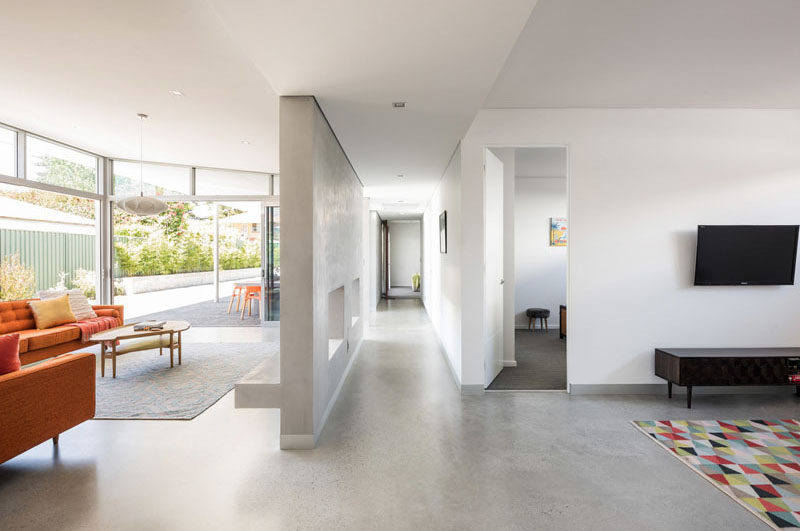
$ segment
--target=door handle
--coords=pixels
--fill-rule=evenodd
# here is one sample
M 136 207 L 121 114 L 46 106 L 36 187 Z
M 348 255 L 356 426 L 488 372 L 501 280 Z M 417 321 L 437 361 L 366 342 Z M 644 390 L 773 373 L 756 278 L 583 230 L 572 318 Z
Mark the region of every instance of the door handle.
M 503 285 L 504 283 L 504 279 L 501 278 L 499 283 L 501 284 L 499 285 Z

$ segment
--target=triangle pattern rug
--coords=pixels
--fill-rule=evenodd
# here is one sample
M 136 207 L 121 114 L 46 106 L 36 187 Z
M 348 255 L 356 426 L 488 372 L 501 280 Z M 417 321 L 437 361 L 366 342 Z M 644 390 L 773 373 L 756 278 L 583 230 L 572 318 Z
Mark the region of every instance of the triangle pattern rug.
M 800 423 L 796 420 L 650 420 L 632 422 L 635 426 L 680 460 L 750 511 L 774 529 L 800 529 Z

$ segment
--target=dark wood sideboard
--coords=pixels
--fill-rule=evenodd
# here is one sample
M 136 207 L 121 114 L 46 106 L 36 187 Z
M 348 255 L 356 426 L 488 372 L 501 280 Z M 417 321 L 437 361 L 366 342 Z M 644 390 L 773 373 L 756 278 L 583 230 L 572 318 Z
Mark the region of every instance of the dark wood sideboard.
M 567 332 L 567 307 L 564 305 L 560 305 L 559 308 L 559 335 L 560 339 L 565 339 Z
M 655 353 L 655 375 L 668 381 L 668 396 L 672 398 L 672 384 L 687 386 L 687 408 L 691 408 L 693 386 L 767 385 L 796 385 L 796 392 L 800 393 L 800 348 L 656 348 Z

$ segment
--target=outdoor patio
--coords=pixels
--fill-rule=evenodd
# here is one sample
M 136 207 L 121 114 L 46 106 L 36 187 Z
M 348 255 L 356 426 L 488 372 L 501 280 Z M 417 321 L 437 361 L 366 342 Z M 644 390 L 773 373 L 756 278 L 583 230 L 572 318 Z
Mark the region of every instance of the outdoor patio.
M 194 326 L 261 326 L 258 311 L 258 301 L 254 301 L 252 315 L 245 314 L 243 319 L 237 310 L 235 301 L 230 315 L 227 311 L 235 281 L 220 283 L 220 302 L 215 302 L 213 285 L 203 285 L 122 296 L 115 296 L 114 303 L 124 305 L 126 321 L 131 322 L 152 319 L 186 320 Z M 258 282 L 257 278 L 250 281 Z

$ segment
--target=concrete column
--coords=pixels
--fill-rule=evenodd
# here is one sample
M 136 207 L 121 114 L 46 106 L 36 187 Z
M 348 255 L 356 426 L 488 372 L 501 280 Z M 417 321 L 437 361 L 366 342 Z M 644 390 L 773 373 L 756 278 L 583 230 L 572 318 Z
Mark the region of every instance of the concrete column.
M 281 406 L 281 431 L 280 444 L 282 449 L 311 449 L 315 444 L 314 419 L 314 319 L 313 296 L 314 292 L 313 247 L 313 136 L 315 103 L 312 97 L 280 97 L 281 223 L 281 323 L 280 356 Z

